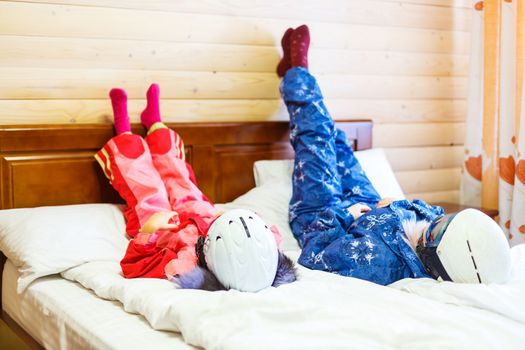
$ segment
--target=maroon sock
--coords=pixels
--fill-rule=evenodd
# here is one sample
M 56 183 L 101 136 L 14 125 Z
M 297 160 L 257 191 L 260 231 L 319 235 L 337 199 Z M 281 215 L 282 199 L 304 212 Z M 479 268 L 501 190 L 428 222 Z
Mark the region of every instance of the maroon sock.
M 152 83 L 147 92 L 147 106 L 141 114 L 141 122 L 148 130 L 154 124 L 161 121 L 159 102 L 160 89 L 157 83 Z
M 293 28 L 288 28 L 284 34 L 281 40 L 281 44 L 283 51 L 283 56 L 280 61 L 277 67 L 277 76 L 282 77 L 286 74 L 287 70 L 291 68 L 290 51 L 290 38 L 293 32 Z
M 291 36 L 290 48 L 291 64 L 291 68 L 295 67 L 300 66 L 308 69 L 308 51 L 310 43 L 310 36 L 308 27 L 306 25 L 302 25 L 294 30 Z
M 110 91 L 109 95 L 111 99 L 114 117 L 114 125 L 117 136 L 125 132 L 130 132 L 131 128 L 127 108 L 127 97 L 126 93 L 123 89 L 115 88 Z

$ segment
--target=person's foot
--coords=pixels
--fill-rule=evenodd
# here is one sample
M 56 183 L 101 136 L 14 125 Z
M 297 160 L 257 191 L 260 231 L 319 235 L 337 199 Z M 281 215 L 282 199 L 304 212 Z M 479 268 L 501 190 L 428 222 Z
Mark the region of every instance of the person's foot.
M 281 40 L 281 44 L 283 51 L 283 56 L 280 61 L 277 67 L 277 75 L 282 78 L 286 73 L 287 70 L 291 68 L 290 45 L 290 39 L 293 32 L 293 28 L 288 28 L 284 34 Z
M 160 89 L 157 83 L 152 83 L 147 92 L 147 106 L 141 114 L 141 123 L 149 130 L 153 124 L 161 122 L 160 110 L 159 103 Z
M 114 125 L 117 136 L 118 135 L 128 132 L 131 132 L 131 127 L 128 114 L 127 107 L 127 94 L 123 89 L 115 88 L 110 91 L 109 95 L 111 100 L 113 110 L 114 118 Z
M 310 38 L 309 29 L 307 25 L 302 25 L 294 30 L 290 38 L 290 50 L 291 66 L 292 68 L 300 66 L 308 69 L 308 51 L 310 43 Z

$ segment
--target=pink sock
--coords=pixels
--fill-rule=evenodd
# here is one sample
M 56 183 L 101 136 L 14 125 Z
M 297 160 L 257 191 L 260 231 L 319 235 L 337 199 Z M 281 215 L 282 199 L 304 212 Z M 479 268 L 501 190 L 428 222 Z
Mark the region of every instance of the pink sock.
M 148 130 L 154 124 L 161 121 L 160 111 L 159 104 L 159 100 L 160 90 L 158 84 L 154 83 L 149 88 L 147 92 L 147 106 L 141 114 L 141 122 Z
M 127 107 L 127 97 L 126 93 L 123 89 L 115 88 L 110 91 L 109 95 L 111 99 L 114 117 L 114 125 L 117 136 L 125 132 L 131 132 L 131 127 L 128 114 Z

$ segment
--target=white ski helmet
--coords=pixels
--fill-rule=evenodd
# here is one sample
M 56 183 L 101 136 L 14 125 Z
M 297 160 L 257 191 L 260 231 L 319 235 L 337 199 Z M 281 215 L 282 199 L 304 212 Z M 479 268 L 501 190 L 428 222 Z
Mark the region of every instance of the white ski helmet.
M 271 286 L 275 278 L 278 264 L 278 248 L 273 234 L 267 224 L 256 214 L 248 210 L 240 209 L 235 209 L 226 212 L 214 221 L 207 233 L 203 249 L 205 261 L 208 268 L 225 287 L 247 292 L 255 292 L 265 288 Z
M 485 284 L 506 282 L 510 276 L 511 263 L 510 250 L 506 237 L 499 225 L 487 215 L 478 210 L 472 209 L 467 209 L 458 213 L 442 216 L 432 222 L 419 241 L 416 250 L 428 273 L 434 277 L 449 281 L 464 283 L 481 283 Z

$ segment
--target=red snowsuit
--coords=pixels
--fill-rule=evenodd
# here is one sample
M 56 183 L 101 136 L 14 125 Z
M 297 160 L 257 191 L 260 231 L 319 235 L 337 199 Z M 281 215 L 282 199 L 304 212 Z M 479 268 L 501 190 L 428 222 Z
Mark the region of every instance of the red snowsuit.
M 164 278 L 187 272 L 196 266 L 197 262 L 195 247 L 199 235 L 205 235 L 219 212 L 197 187 L 191 166 L 185 162 L 183 141 L 177 133 L 167 128 L 160 128 L 150 133 L 145 139 L 137 135 L 126 133 L 113 137 L 95 156 L 112 185 L 126 202 L 125 216 L 127 221 L 126 231 L 131 239 L 121 265 L 125 278 L 145 277 Z M 139 230 L 153 213 L 176 211 L 181 224 L 175 229 L 158 231 L 152 234 L 140 233 Z

